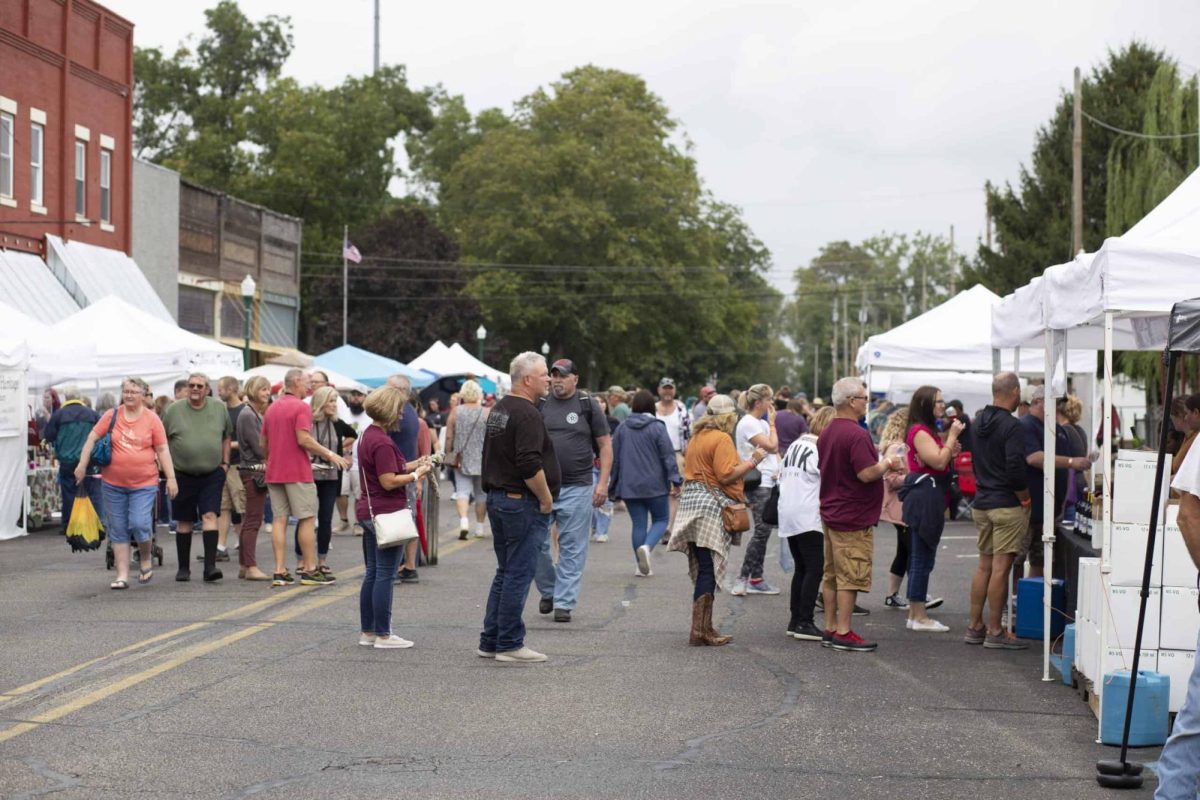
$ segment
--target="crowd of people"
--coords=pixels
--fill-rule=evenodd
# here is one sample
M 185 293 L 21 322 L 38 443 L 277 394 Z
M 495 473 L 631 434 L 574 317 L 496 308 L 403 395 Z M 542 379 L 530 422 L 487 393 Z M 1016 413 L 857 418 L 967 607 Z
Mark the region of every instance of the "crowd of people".
M 773 532 L 792 567 L 787 635 L 842 650 L 871 651 L 877 646 L 852 630 L 853 618 L 867 614 L 857 595 L 871 591 L 875 529 L 881 521 L 894 525 L 897 539 L 883 607 L 905 611 L 907 631 L 942 634 L 950 628 L 928 613 L 944 602 L 930 591 L 956 460 L 965 450 L 973 454 L 979 565 L 969 592 L 970 620 L 963 640 L 989 648 L 1024 648 L 1000 624 L 1015 565 L 1027 559 L 1035 575 L 1041 567 L 1041 449 L 1045 399 L 1041 387 L 1023 389 L 1011 372 L 995 376 L 993 402 L 971 422 L 958 403 L 948 403 L 935 386 L 920 387 L 905 406 L 887 408 L 873 435 L 865 420 L 870 400 L 862 380 L 850 376 L 833 384 L 830 405 L 760 383 L 724 394 L 707 384 L 690 405 L 678 400 L 674 380 L 663 376 L 655 392 L 613 386 L 599 396 L 580 389 L 576 363 L 525 352 L 511 363 L 512 391 L 499 402 L 468 378 L 446 405 L 421 407 L 406 377 L 398 375 L 368 394 L 354 388 L 340 395 L 322 371 L 289 370 L 275 395 L 265 377 L 239 381 L 195 374 L 176 385 L 176 399 L 153 398 L 146 383 L 131 377 L 123 383 L 121 405 L 99 414 L 72 387 L 48 400 L 41 430 L 59 457 L 64 526 L 77 493 L 85 490 L 101 512 L 117 565 L 112 589 L 128 589 L 131 561 L 143 585 L 154 578 L 151 545 L 158 509 L 166 508 L 174 530 L 178 582 L 191 580 L 192 535 L 200 525 L 204 582 L 221 581 L 230 525 L 237 525 L 238 578 L 280 586 L 336 583 L 328 558 L 334 530 L 361 533 L 366 572 L 361 592 L 361 644 L 383 647 L 408 647 L 391 629 L 392 584 L 418 582 L 419 543 L 378 548 L 373 520 L 379 514 L 418 508 L 420 480 L 440 465 L 453 487 L 460 539 L 492 535 L 498 562 L 479 650 L 503 662 L 545 659 L 526 645 L 520 617 L 528 590 L 537 588 L 539 612 L 566 624 L 579 604 L 589 545 L 604 542 L 616 503 L 630 515 L 633 575 L 650 578 L 657 549 L 686 554 L 693 587 L 692 645 L 719 645 L 730 641 L 713 627 L 713 601 L 719 590 L 738 596 L 780 594 L 764 569 Z M 1089 465 L 1086 439 L 1077 428 L 1078 402 L 1071 397 L 1059 403 L 1057 480 Z M 269 573 L 256 564 L 257 536 L 269 524 L 273 563 Z M 736 573 L 729 565 L 731 548 L 744 539 L 746 547 Z M 104 464 L 91 464 L 96 443 L 112 441 Z M 287 561 L 289 527 L 293 528 L 294 574 Z

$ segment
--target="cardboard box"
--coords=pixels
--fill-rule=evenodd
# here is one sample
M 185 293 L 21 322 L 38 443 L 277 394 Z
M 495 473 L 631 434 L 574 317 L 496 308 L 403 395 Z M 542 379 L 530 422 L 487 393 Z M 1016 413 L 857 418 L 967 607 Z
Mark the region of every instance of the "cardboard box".
M 1162 592 L 1162 605 L 1160 619 L 1160 647 L 1164 649 L 1179 650 L 1194 650 L 1197 645 L 1197 638 L 1200 633 L 1200 608 L 1196 605 L 1200 592 L 1195 588 L 1173 587 L 1163 587 Z
M 1101 668 L 1101 674 L 1106 675 L 1112 672 L 1132 670 L 1133 650 L 1129 649 L 1109 648 L 1106 652 Z M 1139 662 L 1139 671 L 1158 671 L 1158 650 L 1149 650 L 1143 649 Z
M 1079 585 L 1077 602 L 1079 607 L 1079 615 L 1076 620 L 1098 623 L 1097 606 L 1096 602 L 1100 595 L 1101 576 L 1100 571 L 1100 559 L 1091 557 L 1079 558 L 1078 567 L 1078 577 Z
M 1195 663 L 1195 652 L 1191 650 L 1161 650 L 1159 654 L 1159 665 L 1158 672 L 1168 677 L 1170 682 L 1169 712 L 1177 712 L 1181 709 L 1187 692 L 1187 688 Z
M 1111 569 L 1109 580 L 1112 585 L 1141 587 L 1143 580 L 1146 552 L 1149 535 L 1149 524 L 1119 523 L 1114 522 L 1112 526 L 1110 561 Z M 1163 562 L 1163 538 L 1160 533 L 1155 540 L 1150 586 L 1162 586 Z
M 1157 467 L 1157 452 L 1120 450 L 1114 470 L 1113 507 L 1113 522 L 1148 524 L 1154 490 L 1154 479 Z M 1159 485 L 1161 510 L 1166 508 L 1169 491 L 1169 470 L 1164 473 L 1163 483 Z
M 1105 647 L 1132 649 L 1135 643 L 1140 600 L 1140 587 L 1109 586 L 1100 623 L 1106 631 Z M 1161 588 L 1151 587 L 1148 596 L 1142 642 L 1142 650 L 1159 648 L 1161 601 Z
M 1168 506 L 1166 517 L 1166 525 L 1162 535 L 1163 541 L 1163 557 L 1162 586 L 1196 587 L 1197 583 L 1197 569 L 1187 549 L 1177 523 L 1178 505 Z

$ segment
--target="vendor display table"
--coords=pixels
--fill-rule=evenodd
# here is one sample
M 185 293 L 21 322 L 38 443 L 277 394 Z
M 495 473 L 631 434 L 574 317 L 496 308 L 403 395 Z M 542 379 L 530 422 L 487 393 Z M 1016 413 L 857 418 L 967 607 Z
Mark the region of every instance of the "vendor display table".
M 1065 606 L 1069 614 L 1073 614 L 1077 604 L 1078 570 L 1080 558 L 1099 557 L 1100 551 L 1092 547 L 1090 536 L 1085 536 L 1076 531 L 1059 528 L 1056 532 L 1058 554 L 1062 557 L 1056 560 L 1055 571 L 1059 573 L 1056 577 L 1061 577 L 1065 580 L 1066 596 Z

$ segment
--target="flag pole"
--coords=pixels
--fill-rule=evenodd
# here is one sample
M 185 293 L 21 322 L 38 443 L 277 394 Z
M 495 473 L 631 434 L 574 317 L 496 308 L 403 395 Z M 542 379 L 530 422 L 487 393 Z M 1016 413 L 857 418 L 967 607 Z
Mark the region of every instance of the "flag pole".
M 343 318 L 342 322 L 343 336 L 343 347 L 348 343 L 348 263 L 346 252 L 348 245 L 348 224 L 344 228 L 343 251 Z

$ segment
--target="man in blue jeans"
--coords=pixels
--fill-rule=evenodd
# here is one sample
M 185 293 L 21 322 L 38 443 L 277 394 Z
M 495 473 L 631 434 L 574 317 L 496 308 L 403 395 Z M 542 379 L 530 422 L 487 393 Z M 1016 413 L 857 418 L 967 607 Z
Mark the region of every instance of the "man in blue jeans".
M 1196 800 L 1200 775 L 1200 642 L 1198 642 L 1196 663 L 1189 681 L 1185 701 L 1176 718 L 1171 736 L 1161 754 L 1158 769 L 1159 784 L 1154 796 L 1156 800 Z M 1178 524 L 1189 553 L 1195 566 L 1200 570 L 1200 451 L 1192 447 L 1170 485 L 1181 493 Z
M 562 479 L 553 446 L 535 403 L 545 395 L 549 381 L 544 357 L 528 351 L 515 357 L 510 366 L 511 392 L 493 406 L 487 419 L 482 461 L 482 480 L 498 566 L 488 594 L 485 616 L 477 655 L 509 663 L 545 662 L 545 655 L 525 646 L 522 614 L 534 572 L 539 546 Z
M 605 414 L 593 398 L 577 391 L 578 375 L 576 366 L 570 359 L 558 359 L 550 369 L 551 393 L 540 406 L 546 429 L 553 443 L 562 477 L 562 488 L 557 498 L 542 541 L 535 578 L 541 597 L 539 612 L 545 614 L 553 612 L 555 622 L 569 622 L 577 601 L 585 563 L 593 510 L 606 502 L 612 459 L 611 436 Z M 559 559 L 556 566 L 551 559 L 549 525 L 557 523 Z M 600 471 L 594 475 L 592 465 L 598 454 Z

